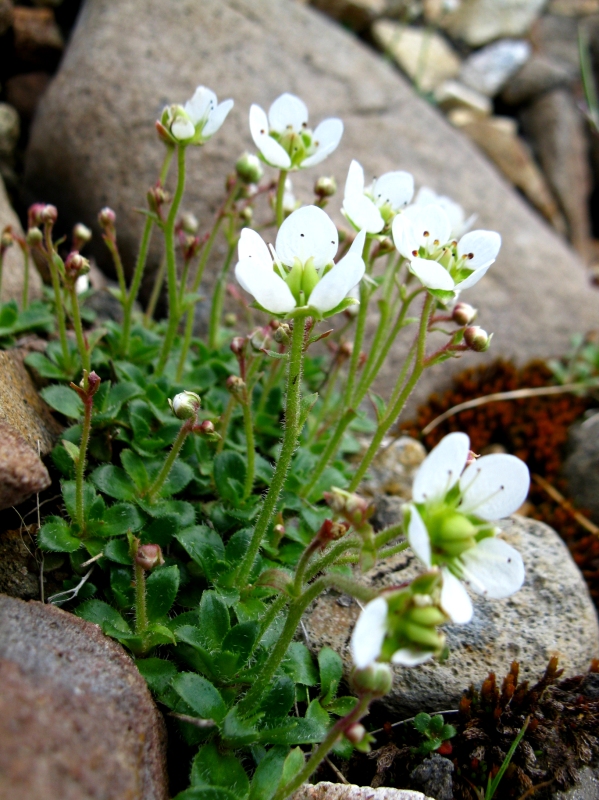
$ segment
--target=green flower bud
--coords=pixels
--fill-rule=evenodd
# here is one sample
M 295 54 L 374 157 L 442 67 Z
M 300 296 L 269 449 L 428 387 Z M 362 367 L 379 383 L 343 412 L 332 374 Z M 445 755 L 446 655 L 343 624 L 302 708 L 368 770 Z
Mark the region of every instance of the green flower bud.
M 350 683 L 354 691 L 359 695 L 369 694 L 374 698 L 378 698 L 388 694 L 391 689 L 393 680 L 391 668 L 387 664 L 375 663 L 363 669 L 354 669 L 350 677 Z
M 168 400 L 170 406 L 174 414 L 178 419 L 183 420 L 190 419 L 196 417 L 201 405 L 201 399 L 196 393 L 189 391 L 184 391 L 181 393 L 177 394 L 173 400 Z
M 464 340 L 470 349 L 476 352 L 485 352 L 489 349 L 492 336 L 478 326 L 470 326 L 464 330 Z
M 235 165 L 236 173 L 240 180 L 247 184 L 257 184 L 262 178 L 264 173 L 260 159 L 255 155 L 246 152 L 238 159 Z
M 337 185 L 334 177 L 327 177 L 323 176 L 318 178 L 314 186 L 314 192 L 316 196 L 323 199 L 333 196 L 337 190 Z

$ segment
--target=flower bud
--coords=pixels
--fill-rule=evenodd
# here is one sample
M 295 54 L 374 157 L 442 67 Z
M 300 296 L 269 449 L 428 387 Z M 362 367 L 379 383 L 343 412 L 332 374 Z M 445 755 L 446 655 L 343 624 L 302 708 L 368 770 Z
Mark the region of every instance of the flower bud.
M 181 227 L 187 234 L 191 235 L 195 235 L 199 228 L 199 223 L 197 219 L 193 213 L 189 212 L 182 213 L 181 222 Z
M 355 745 L 359 744 L 363 740 L 367 733 L 366 729 L 362 724 L 358 723 L 354 723 L 347 728 L 344 732 L 345 736 L 351 743 Z
M 245 337 L 237 336 L 231 340 L 230 348 L 233 353 L 238 356 L 244 352 L 246 343 Z
M 461 326 L 469 325 L 475 318 L 477 314 L 477 310 L 467 303 L 458 302 L 455 306 L 452 313 L 452 320 Z
M 178 419 L 183 420 L 190 419 L 196 417 L 201 405 L 201 399 L 196 393 L 189 391 L 183 391 L 175 396 L 172 402 L 169 398 L 169 404 L 174 414 Z
M 71 277 L 87 274 L 90 270 L 90 262 L 76 251 L 72 251 L 67 258 L 64 265 L 66 274 Z
M 470 326 L 464 330 L 464 340 L 470 349 L 476 352 L 486 352 L 490 346 L 491 336 L 479 326 Z
M 254 214 L 251 206 L 245 206 L 240 213 L 240 217 L 243 222 L 249 225 L 252 222 Z
M 372 514 L 372 508 L 370 503 L 359 495 L 350 493 L 334 486 L 330 492 L 325 492 L 323 496 L 330 508 L 335 512 L 342 516 L 351 524 L 359 528 L 364 525 Z
M 28 231 L 26 237 L 27 243 L 32 247 L 38 246 L 42 244 L 43 240 L 43 234 L 41 230 L 37 227 L 31 227 Z
M 350 683 L 354 691 L 358 694 L 369 694 L 375 697 L 382 697 L 391 691 L 392 684 L 392 673 L 391 668 L 386 664 L 374 663 L 362 669 L 354 669 L 350 677 Z
M 42 214 L 46 206 L 42 203 L 34 203 L 29 207 L 28 212 L 28 228 L 39 227 L 43 222 Z
M 199 426 L 199 433 L 210 436 L 215 433 L 215 428 L 214 423 L 210 420 L 204 420 Z
M 324 549 L 330 542 L 335 541 L 343 537 L 347 532 L 349 528 L 348 524 L 344 522 L 335 522 L 329 519 L 326 519 L 317 533 L 314 541 L 317 542 L 321 549 Z
M 234 375 L 230 375 L 226 382 L 226 386 L 228 390 L 233 396 L 238 397 L 242 396 L 246 386 L 245 382 L 241 377 Z
M 56 222 L 58 216 L 58 212 L 55 206 L 49 204 L 44 206 L 41 212 L 40 217 L 42 222 L 52 225 Z
M 108 207 L 105 207 L 99 212 L 98 219 L 100 225 L 104 228 L 113 229 L 116 221 L 116 215 L 114 211 Z
M 10 227 L 6 227 L 2 233 L 0 240 L 0 256 L 3 256 L 6 251 L 12 246 L 14 242 L 14 238 Z
M 135 555 L 135 563 L 142 567 L 144 570 L 149 571 L 158 566 L 162 566 L 165 563 L 160 546 L 156 544 L 145 544 L 139 546 Z
M 236 173 L 240 180 L 247 184 L 257 184 L 262 178 L 264 173 L 260 159 L 256 155 L 248 153 L 244 153 L 237 161 L 235 165 Z
M 322 176 L 315 181 L 314 192 L 316 196 L 322 199 L 333 196 L 337 190 L 337 185 L 334 177 L 328 177 Z
M 288 345 L 291 340 L 291 329 L 288 323 L 282 323 L 275 329 L 273 337 L 276 342 L 280 344 Z
M 237 316 L 234 312 L 229 312 L 224 315 L 223 323 L 225 327 L 232 328 L 236 326 L 237 322 Z
M 78 223 L 74 226 L 72 235 L 73 241 L 73 250 L 79 251 L 80 249 L 92 239 L 92 232 L 88 227 L 81 223 Z

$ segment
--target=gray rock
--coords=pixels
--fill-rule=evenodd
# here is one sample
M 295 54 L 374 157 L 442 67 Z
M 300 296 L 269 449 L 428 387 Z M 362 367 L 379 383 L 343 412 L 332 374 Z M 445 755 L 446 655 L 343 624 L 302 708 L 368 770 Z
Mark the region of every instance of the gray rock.
M 165 765 L 165 740 L 164 723 L 153 702 L 146 685 L 131 659 L 117 643 L 104 636 L 98 627 L 52 606 L 0 596 L 0 741 L 0 797 L 17 800 L 165 800 L 169 796 Z
M 541 12 L 547 0 L 462 0 L 456 11 L 446 16 L 442 22 L 453 37 L 460 39 L 475 47 L 503 37 L 517 37 L 525 35 Z
M 499 93 L 510 77 L 520 69 L 527 61 L 531 54 L 531 45 L 528 41 L 509 39 L 504 39 L 479 50 L 469 56 L 462 65 L 460 72 L 460 80 L 469 87 L 489 97 L 493 97 Z
M 509 81 L 502 92 L 501 99 L 509 105 L 520 105 L 530 101 L 539 95 L 556 88 L 569 86 L 575 79 L 576 73 L 564 63 L 559 62 L 548 56 L 540 54 L 535 54 L 527 62 Z
M 432 754 L 417 767 L 413 771 L 410 776 L 411 780 L 422 787 L 426 794 L 432 795 L 438 800 L 453 800 L 453 784 L 452 775 L 454 771 L 454 764 L 448 759 L 436 753 Z
M 549 56 L 559 63 L 573 70 L 575 75 L 579 75 L 580 69 L 580 61 L 578 40 L 579 20 L 573 16 L 565 16 L 550 14 L 545 14 L 536 23 L 533 37 L 536 48 L 542 54 Z M 593 21 L 592 17 L 585 22 L 585 27 L 589 26 Z
M 474 618 L 467 626 L 450 625 L 445 627 L 450 654 L 445 664 L 429 663 L 414 669 L 395 668 L 394 687 L 383 703 L 393 712 L 406 718 L 423 711 L 456 708 L 462 694 L 471 684 L 480 685 L 491 670 L 500 678 L 505 675 L 514 659 L 519 661 L 523 679 L 536 680 L 544 671 L 551 656 L 557 655 L 567 674 L 578 674 L 587 670 L 592 659 L 599 655 L 599 631 L 596 613 L 583 578 L 557 533 L 540 522 L 515 516 L 504 523 L 503 537 L 521 552 L 526 568 L 524 588 L 508 599 L 489 602 L 474 595 Z M 341 654 L 349 671 L 350 665 L 348 642 L 360 609 L 355 602 L 351 606 L 339 605 L 334 593 L 320 597 L 304 620 L 309 639 L 316 651 L 327 644 Z M 395 585 L 412 578 L 422 569 L 407 550 L 378 566 L 364 577 L 365 583 L 382 587 Z
M 0 300 L 4 302 L 14 299 L 19 305 L 22 299 L 23 287 L 24 262 L 21 250 L 15 243 L 6 251 L 4 256 Z M 0 234 L 8 225 L 19 235 L 23 234 L 19 219 L 10 205 L 2 179 L 0 177 Z M 29 300 L 38 299 L 41 295 L 42 281 L 33 263 L 31 263 L 29 277 Z
M 418 182 L 455 198 L 468 212 L 477 211 L 479 227 L 500 230 L 504 242 L 497 265 L 463 298 L 480 309 L 479 323 L 494 332 L 493 354 L 525 360 L 565 352 L 572 334 L 596 326 L 597 300 L 589 291 L 581 262 L 528 206 L 459 130 L 453 129 L 436 110 L 418 96 L 394 68 L 336 25 L 311 9 L 289 0 L 203 0 L 181 0 L 177 4 L 135 0 L 87 0 L 57 76 L 39 105 L 27 156 L 27 182 L 31 201 L 42 199 L 57 204 L 66 229 L 79 220 L 96 229 L 97 210 L 108 203 L 116 209 L 123 257 L 130 269 L 134 262 L 142 219 L 135 211 L 158 173 L 164 151 L 154 135 L 154 122 L 166 102 L 186 100 L 198 82 L 213 87 L 220 97 L 234 96 L 238 102 L 220 132 L 205 148 L 190 151 L 187 208 L 194 211 L 206 232 L 223 195 L 223 179 L 237 155 L 251 144 L 247 121 L 250 101 L 266 106 L 284 90 L 305 96 L 315 122 L 334 113 L 343 118 L 346 126 L 341 146 L 321 168 L 342 183 L 352 156 L 359 160 L 369 175 L 396 169 L 410 169 Z M 428 370 L 416 398 L 425 399 L 433 389 L 444 389 L 454 372 L 487 360 L 489 354 L 465 358 Z M 412 329 L 400 335 L 384 371 L 379 390 L 389 389 L 412 342 Z M 309 203 L 314 180 L 322 171 L 308 170 L 293 177 L 296 194 Z M 92 244 L 101 265 L 109 263 L 98 232 Z M 158 245 L 152 252 L 150 273 L 161 257 Z M 341 203 L 334 198 L 333 213 Z
M 447 113 L 455 109 L 464 109 L 476 116 L 485 117 L 491 115 L 493 107 L 491 100 L 487 96 L 464 85 L 458 81 L 452 80 L 446 80 L 435 91 L 435 99 L 440 107 Z
M 416 473 L 426 455 L 426 450 L 420 442 L 407 436 L 403 436 L 396 439 L 384 439 L 380 448 L 369 469 L 369 476 L 360 484 L 360 492 L 370 496 L 378 498 L 381 494 L 397 496 L 405 500 L 411 499 L 411 488 Z M 361 442 L 365 451 L 370 441 L 365 439 Z
M 420 792 L 415 791 L 381 787 L 375 789 L 368 787 L 361 787 L 353 785 L 334 784 L 329 782 L 321 782 L 315 785 L 305 784 L 293 795 L 292 800 L 433 800 L 433 798 L 428 798 Z
M 12 158 L 19 137 L 20 129 L 20 124 L 18 112 L 10 105 L 6 103 L 0 103 L 0 159 L 8 159 Z
M 555 89 L 535 99 L 520 115 L 524 133 L 531 142 L 538 159 L 562 209 L 568 225 L 570 241 L 583 257 L 587 256 L 590 237 L 590 224 L 588 201 L 591 188 L 591 179 L 588 155 L 588 145 L 584 120 L 571 93 L 565 89 Z
M 599 796 L 599 771 L 590 767 L 585 767 L 580 771 L 579 779 L 576 785 L 567 791 L 563 792 L 558 792 L 555 796 L 555 800 L 596 800 Z
M 595 522 L 599 524 L 599 414 L 595 414 L 579 425 L 571 429 L 569 439 L 569 454 L 563 465 L 562 474 L 567 481 L 568 497 L 574 502 L 575 506 L 589 512 L 591 517 Z

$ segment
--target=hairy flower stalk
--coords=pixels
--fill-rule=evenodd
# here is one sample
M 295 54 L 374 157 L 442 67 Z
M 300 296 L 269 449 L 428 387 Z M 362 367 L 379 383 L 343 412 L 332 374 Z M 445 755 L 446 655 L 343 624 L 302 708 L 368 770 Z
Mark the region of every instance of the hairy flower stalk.
M 76 391 L 83 403 L 84 409 L 84 414 L 79 452 L 75 465 L 76 491 L 76 518 L 81 534 L 85 533 L 84 483 L 87 452 L 90 437 L 93 406 L 93 397 L 100 387 L 101 379 L 95 372 L 88 373 L 84 370 L 82 382 L 78 385 L 71 383 L 71 388 Z

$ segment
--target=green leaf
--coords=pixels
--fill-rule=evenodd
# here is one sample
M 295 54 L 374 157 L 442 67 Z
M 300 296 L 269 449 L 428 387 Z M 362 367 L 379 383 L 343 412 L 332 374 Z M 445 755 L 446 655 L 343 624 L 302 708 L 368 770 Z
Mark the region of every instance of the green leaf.
M 79 617 L 88 621 L 99 625 L 106 634 L 107 629 L 112 628 L 119 632 L 126 634 L 131 634 L 131 629 L 118 611 L 104 601 L 91 599 L 84 602 L 75 610 L 75 614 Z
M 413 724 L 417 731 L 423 734 L 428 733 L 431 722 L 431 716 L 425 712 L 421 712 L 413 719 Z
M 284 786 L 296 776 L 305 765 L 305 757 L 303 752 L 300 747 L 294 747 L 289 753 L 285 760 L 282 774 L 281 785 Z
M 155 570 L 146 578 L 146 599 L 148 619 L 151 621 L 155 621 L 165 616 L 171 608 L 175 600 L 179 586 L 179 568 L 175 565 L 164 567 Z
M 284 765 L 288 752 L 287 747 L 273 747 L 260 762 L 257 767 L 252 780 L 250 791 L 249 800 L 271 800 L 275 793 L 280 783 L 283 772 Z
M 246 798 L 249 793 L 250 787 L 249 780 L 245 771 L 239 760 L 231 753 L 221 753 L 212 741 L 202 747 L 193 760 L 190 779 L 192 786 L 208 786 L 228 789 L 240 800 Z
M 40 529 L 38 533 L 38 546 L 43 550 L 58 552 L 75 552 L 81 545 L 81 540 L 75 536 L 72 535 L 70 527 L 65 520 L 59 517 L 48 517 L 46 522 Z
M 199 788 L 190 788 L 176 795 L 175 800 L 239 800 L 238 796 L 232 792 L 221 787 L 211 787 L 203 786 Z
M 343 674 L 343 663 L 341 657 L 333 650 L 329 647 L 323 647 L 318 654 L 318 660 L 320 676 L 321 694 L 323 704 L 326 705 L 332 701 L 335 697 Z
M 280 676 L 276 680 L 268 692 L 262 700 L 259 707 L 259 711 L 264 713 L 266 719 L 279 719 L 286 716 L 293 706 L 295 698 L 295 688 L 294 683 L 288 676 Z
M 235 505 L 241 500 L 246 474 L 246 463 L 243 457 L 238 453 L 231 451 L 227 451 L 217 455 L 214 461 L 214 466 L 213 475 L 217 491 L 221 497 Z
M 175 537 L 194 561 L 199 565 L 206 576 L 211 577 L 218 561 L 224 560 L 225 548 L 221 538 L 214 530 L 206 526 L 200 525 L 178 532 Z
M 311 719 L 305 719 L 289 717 L 282 721 L 276 721 L 272 727 L 265 727 L 260 732 L 259 741 L 264 744 L 287 745 L 309 744 L 318 743 L 323 740 L 323 728 L 321 722 Z
M 158 623 L 151 623 L 144 633 L 144 642 L 146 650 L 150 649 L 159 645 L 168 644 L 176 645 L 176 637 L 169 628 L 162 624 Z
M 138 498 L 138 505 L 151 517 L 155 519 L 159 519 L 175 514 L 178 518 L 180 528 L 187 528 L 195 524 L 195 509 L 191 503 L 180 500 L 159 500 L 154 503 L 150 503 L 146 500 Z
M 200 603 L 199 612 L 199 624 L 198 628 L 202 639 L 209 650 L 219 649 L 221 646 L 230 628 L 230 622 L 229 613 L 226 605 L 216 592 L 211 590 L 203 591 Z
M 351 712 L 357 703 L 357 698 L 352 696 L 344 696 L 336 699 L 327 705 L 326 709 L 330 714 L 334 714 L 341 717 L 345 716 Z
M 50 379 L 61 380 L 67 380 L 71 376 L 65 371 L 41 353 L 34 352 L 29 354 L 25 359 L 25 364 L 35 370 L 41 377 Z
M 213 720 L 218 723 L 222 721 L 227 713 L 225 704 L 219 692 L 214 685 L 204 678 L 194 673 L 181 673 L 174 678 L 171 685 L 175 691 L 191 708 L 200 718 Z
M 129 552 L 129 545 L 127 541 L 123 539 L 111 538 L 104 548 L 104 555 L 110 560 L 119 564 L 130 566 L 132 563 L 132 559 Z
M 318 674 L 312 659 L 310 652 L 306 646 L 300 642 L 292 642 L 288 649 L 282 665 L 283 670 L 297 683 L 309 686 L 314 686 L 318 684 Z
M 133 451 L 129 449 L 124 449 L 121 454 L 121 462 L 124 469 L 131 480 L 140 491 L 144 492 L 149 488 L 150 482 L 145 464 L 143 459 Z
M 368 395 L 374 407 L 376 414 L 377 421 L 380 422 L 383 418 L 386 412 L 386 404 L 383 398 L 371 391 L 369 391 Z
M 102 517 L 105 509 L 104 502 L 97 494 L 93 486 L 88 483 L 83 483 L 83 501 L 84 517 L 86 521 L 90 519 L 97 519 Z M 61 484 L 63 499 L 68 513 L 72 521 L 76 519 L 76 481 L 63 481 Z
M 226 651 L 230 651 L 237 654 L 241 663 L 245 663 L 249 657 L 256 641 L 260 628 L 257 622 L 250 621 L 238 624 L 231 628 L 222 641 L 222 649 Z
M 300 405 L 299 427 L 298 430 L 301 431 L 308 418 L 311 411 L 320 396 L 317 392 L 313 394 L 302 397 Z
M 80 448 L 73 443 L 63 438 L 62 443 L 64 448 L 68 454 L 75 464 L 79 462 Z
M 176 460 L 172 467 L 170 472 L 159 494 L 163 497 L 169 497 L 182 491 L 190 482 L 194 476 L 194 472 L 190 465 L 180 460 Z
M 322 738 L 326 736 L 331 723 L 329 715 L 325 709 L 323 709 L 318 699 L 315 699 L 310 702 L 305 714 L 305 718 L 311 720 L 319 726 L 320 726 Z
M 108 508 L 103 515 L 103 525 L 97 530 L 97 534 L 104 537 L 110 537 L 122 535 L 129 531 L 134 532 L 139 531 L 144 525 L 144 520 L 138 509 L 133 505 L 125 502 L 115 504 Z
M 110 564 L 110 588 L 114 599 L 119 609 L 130 609 L 134 603 L 134 588 L 132 585 L 132 572 L 130 568 Z
M 111 497 L 121 500 L 135 500 L 138 495 L 135 486 L 127 474 L 123 469 L 110 464 L 106 464 L 99 467 L 91 474 L 90 478 L 99 490 Z
M 82 417 L 84 409 L 82 400 L 76 392 L 67 386 L 61 385 L 51 385 L 42 389 L 40 393 L 50 407 L 71 418 L 78 419 Z
M 215 677 L 215 666 L 210 652 L 206 649 L 204 641 L 200 634 L 199 630 L 196 625 L 182 624 L 174 630 L 177 641 L 183 643 L 178 646 L 177 653 L 191 666 L 199 672 L 203 673 L 209 677 Z
M 145 525 L 140 537 L 143 544 L 158 544 L 163 548 L 167 546 L 180 528 L 179 517 L 175 514 L 168 514 L 163 517 L 158 518 Z
M 176 667 L 172 662 L 159 658 L 146 658 L 144 659 L 137 659 L 135 663 L 139 671 L 146 681 L 152 692 L 158 695 L 165 691 L 174 677 L 177 673 Z

